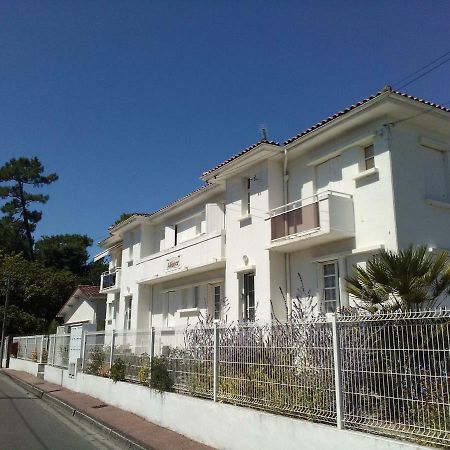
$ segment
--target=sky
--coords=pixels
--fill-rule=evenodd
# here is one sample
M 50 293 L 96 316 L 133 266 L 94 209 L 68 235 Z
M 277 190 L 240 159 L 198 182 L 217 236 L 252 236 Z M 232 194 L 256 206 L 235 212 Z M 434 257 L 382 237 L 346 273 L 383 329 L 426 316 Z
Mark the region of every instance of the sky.
M 107 235 L 107 229 L 122 212 L 151 212 L 201 186 L 200 174 L 260 139 L 260 127 L 266 126 L 270 139 L 281 142 L 342 109 L 378 91 L 388 84 L 399 87 L 398 81 L 450 50 L 450 1 L 375 1 L 211 0 L 45 1 L 0 0 L 0 165 L 12 158 L 38 156 L 48 173 L 57 172 L 59 181 L 42 189 L 51 199 L 42 207 L 43 217 L 36 231 L 36 236 L 70 233 L 88 234 L 96 242 Z M 450 106 L 450 62 L 403 89 L 407 93 Z

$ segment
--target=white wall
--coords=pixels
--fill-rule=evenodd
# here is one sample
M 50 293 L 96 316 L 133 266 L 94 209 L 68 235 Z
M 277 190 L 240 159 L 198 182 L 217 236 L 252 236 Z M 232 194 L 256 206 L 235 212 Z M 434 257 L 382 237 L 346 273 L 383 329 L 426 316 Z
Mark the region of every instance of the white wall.
M 448 208 L 433 206 L 426 203 L 426 198 L 438 196 L 427 191 L 428 180 L 440 177 L 436 167 L 431 167 L 428 152 L 434 152 L 420 144 L 419 139 L 425 137 L 445 143 L 450 147 L 450 135 L 446 136 L 435 131 L 423 130 L 406 123 L 398 125 L 391 130 L 391 142 L 394 175 L 395 199 L 400 247 L 404 248 L 410 244 L 425 244 L 431 247 L 446 249 L 450 249 L 450 196 L 447 201 Z M 446 171 L 450 180 L 450 167 L 447 161 L 447 165 L 439 168 Z
M 73 306 L 65 316 L 65 323 L 71 323 L 88 321 L 95 324 L 95 303 L 97 300 L 91 300 L 80 298 L 75 301 Z
M 247 408 L 228 405 L 172 393 L 162 393 L 143 386 L 121 382 L 115 383 L 108 379 L 79 373 L 75 379 L 70 379 L 67 375 L 67 371 L 47 366 L 45 374 L 46 381 L 62 385 L 68 388 L 94 397 L 106 403 L 136 414 L 152 422 L 184 435 L 204 444 L 225 450 L 271 450 L 275 449 L 292 450 L 327 450 L 331 448 L 338 450 L 358 449 L 373 450 L 425 450 L 425 447 L 367 434 L 338 429 L 334 427 L 266 413 Z

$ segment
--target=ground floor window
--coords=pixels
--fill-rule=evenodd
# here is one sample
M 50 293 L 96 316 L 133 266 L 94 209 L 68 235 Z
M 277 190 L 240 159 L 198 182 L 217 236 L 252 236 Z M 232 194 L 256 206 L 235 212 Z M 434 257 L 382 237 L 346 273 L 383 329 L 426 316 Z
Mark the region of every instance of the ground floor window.
M 125 298 L 125 328 L 126 330 L 130 330 L 131 329 L 131 325 L 132 305 L 132 298 L 131 296 Z
M 337 261 L 331 261 L 322 264 L 323 284 L 323 296 L 322 298 L 324 310 L 325 313 L 334 312 L 340 306 L 339 291 L 339 285 L 338 266 Z
M 255 321 L 255 311 L 256 307 L 255 302 L 255 285 L 254 281 L 255 275 L 254 273 L 246 273 L 243 277 L 243 289 L 242 293 L 243 313 L 243 321 Z
M 220 285 L 216 285 L 213 292 L 214 298 L 214 319 L 219 320 L 221 317 L 221 306 L 222 300 L 221 291 L 221 287 Z

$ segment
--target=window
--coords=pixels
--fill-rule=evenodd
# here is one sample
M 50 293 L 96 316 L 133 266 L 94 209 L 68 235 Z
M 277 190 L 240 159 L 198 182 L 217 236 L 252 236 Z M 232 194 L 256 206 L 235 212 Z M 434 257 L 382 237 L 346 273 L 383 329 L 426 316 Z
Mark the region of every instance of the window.
M 430 148 L 425 148 L 423 164 L 426 194 L 426 198 L 439 201 L 448 202 L 450 198 L 449 193 L 449 187 L 450 183 L 448 165 L 448 156 L 445 152 Z
M 370 145 L 365 147 L 364 150 L 364 170 L 368 170 L 373 168 L 375 167 L 374 154 L 374 148 L 373 144 Z
M 218 286 L 214 286 L 214 319 L 218 319 L 217 320 L 221 318 L 221 305 L 222 301 L 221 296 L 221 285 L 216 285 Z
M 243 280 L 243 291 L 242 295 L 243 309 L 243 321 L 255 321 L 255 290 L 254 283 L 255 273 L 249 273 L 244 275 Z
M 251 211 L 251 178 L 244 178 L 242 184 L 243 191 L 242 193 L 242 197 L 241 212 L 242 216 L 246 216 L 250 215 Z
M 127 264 L 128 268 L 129 267 L 133 265 L 133 256 L 134 238 L 134 233 L 132 232 L 130 232 L 129 239 L 129 256 Z
M 132 305 L 132 297 L 127 297 L 125 300 L 125 328 L 126 330 L 130 330 L 131 329 L 131 325 Z
M 198 308 L 199 304 L 199 287 L 197 286 L 196 285 L 193 289 L 193 306 L 194 308 Z
M 335 260 L 334 262 L 330 262 L 322 264 L 323 276 L 323 307 L 325 313 L 335 312 L 339 306 L 339 291 L 338 268 L 337 263 Z

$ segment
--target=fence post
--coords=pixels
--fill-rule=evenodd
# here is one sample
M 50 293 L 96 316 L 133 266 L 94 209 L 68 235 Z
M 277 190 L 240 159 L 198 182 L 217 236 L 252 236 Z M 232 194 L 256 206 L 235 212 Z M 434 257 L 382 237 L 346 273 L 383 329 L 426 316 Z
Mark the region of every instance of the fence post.
M 341 360 L 341 352 L 339 338 L 339 332 L 337 324 L 336 314 L 327 314 L 327 319 L 331 324 L 332 329 L 333 351 L 334 370 L 335 378 L 335 388 L 336 410 L 336 419 L 337 429 L 344 429 L 343 412 L 343 406 L 342 383 Z
M 218 391 L 219 373 L 219 330 L 218 323 L 215 321 L 213 325 L 213 331 L 214 335 L 213 336 L 214 340 L 213 357 L 213 402 L 217 402 Z
M 42 365 L 43 359 L 44 342 L 44 335 L 42 335 L 41 338 L 41 345 L 40 352 L 39 363 L 41 363 Z
M 56 348 L 57 343 L 56 339 L 56 335 L 57 337 L 56 332 L 53 336 L 53 344 L 52 361 L 52 366 L 56 365 L 55 364 Z
M 114 352 L 115 340 L 115 330 L 113 330 L 112 333 L 111 345 L 110 356 L 110 364 L 109 362 L 110 375 L 111 377 L 111 370 L 113 363 Z
M 83 329 L 82 335 L 83 337 L 82 356 L 82 364 L 81 368 L 83 373 L 84 373 L 85 369 L 86 349 L 87 333 Z

